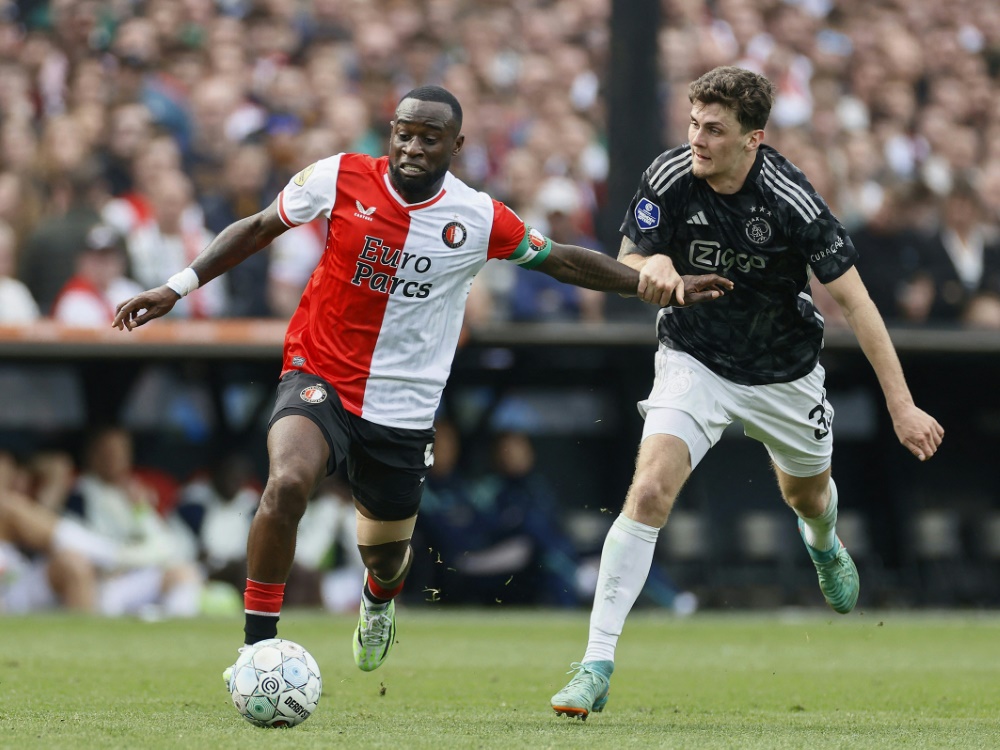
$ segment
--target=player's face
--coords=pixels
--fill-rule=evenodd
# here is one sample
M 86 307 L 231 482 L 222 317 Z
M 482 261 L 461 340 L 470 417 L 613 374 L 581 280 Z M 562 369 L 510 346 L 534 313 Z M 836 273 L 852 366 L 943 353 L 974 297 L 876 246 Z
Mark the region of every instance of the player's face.
M 696 101 L 692 106 L 688 137 L 692 148 L 693 176 L 706 180 L 716 192 L 731 193 L 739 190 L 754 161 L 756 149 L 764 135 L 762 130 L 743 132 L 734 111 L 718 103 L 705 104 Z
M 459 134 L 450 106 L 446 103 L 404 99 L 396 110 L 395 118 L 392 122 L 389 146 L 389 171 L 392 184 L 408 202 L 419 202 L 433 197 L 438 191 L 450 166 L 452 157 L 460 152 L 465 137 Z

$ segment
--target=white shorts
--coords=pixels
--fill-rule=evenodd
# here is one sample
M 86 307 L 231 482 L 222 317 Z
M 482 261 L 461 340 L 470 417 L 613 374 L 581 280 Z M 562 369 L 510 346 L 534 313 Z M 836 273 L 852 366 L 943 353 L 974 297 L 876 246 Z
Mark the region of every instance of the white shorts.
M 655 377 L 652 390 L 648 398 L 638 403 L 638 410 L 645 420 L 642 439 L 654 434 L 670 434 L 682 439 L 689 448 L 692 470 L 718 441 L 726 427 L 735 420 L 741 421 L 746 435 L 763 443 L 775 465 L 786 474 L 798 477 L 810 477 L 820 474 L 831 466 L 833 446 L 832 424 L 835 410 L 826 400 L 825 371 L 819 363 L 808 375 L 791 382 L 751 386 L 736 384 L 718 375 L 687 353 L 668 349 L 661 344 L 655 356 Z

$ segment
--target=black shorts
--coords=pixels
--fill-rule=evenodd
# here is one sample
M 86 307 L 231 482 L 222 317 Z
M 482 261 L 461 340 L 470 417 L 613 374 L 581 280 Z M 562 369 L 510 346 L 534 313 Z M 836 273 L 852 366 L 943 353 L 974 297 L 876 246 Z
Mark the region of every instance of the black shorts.
M 269 429 L 278 419 L 291 414 L 300 414 L 312 420 L 323 432 L 330 450 L 327 473 L 332 475 L 346 458 L 348 478 L 354 497 L 378 519 L 389 521 L 409 518 L 417 512 L 421 499 L 424 479 L 433 461 L 434 430 L 393 428 L 374 424 L 345 410 L 337 393 L 327 382 L 315 375 L 295 371 L 286 374 L 279 383 L 274 407 L 269 422 Z

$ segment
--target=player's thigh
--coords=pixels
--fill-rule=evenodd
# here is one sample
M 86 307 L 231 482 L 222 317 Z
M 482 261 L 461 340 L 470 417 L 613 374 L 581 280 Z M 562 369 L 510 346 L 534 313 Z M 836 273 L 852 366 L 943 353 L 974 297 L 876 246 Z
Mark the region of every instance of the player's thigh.
M 317 376 L 300 372 L 286 373 L 279 383 L 268 429 L 268 448 L 272 477 L 276 471 L 286 471 L 293 466 L 300 473 L 319 478 L 334 472 L 347 455 L 350 441 L 350 428 L 349 417 L 336 393 L 331 386 Z
M 830 467 L 832 461 L 834 408 L 826 399 L 825 371 L 818 365 L 810 374 L 791 382 L 754 387 L 753 403 L 742 417 L 746 434 L 764 444 L 776 468 L 790 477 L 808 478 L 820 475 Z
M 416 514 L 420 503 L 425 478 L 433 461 L 434 429 L 407 429 L 384 427 L 356 418 L 353 422 L 354 435 L 347 460 L 348 478 L 354 498 L 361 507 L 361 512 L 379 520 L 394 521 L 410 518 Z
M 730 384 L 686 353 L 668 349 L 661 345 L 656 353 L 654 384 L 648 397 L 637 404 L 644 421 L 642 440 L 644 444 L 652 435 L 671 435 L 682 440 L 688 449 L 690 468 L 696 467 L 711 447 L 717 443 L 726 427 L 732 422 L 729 401 Z

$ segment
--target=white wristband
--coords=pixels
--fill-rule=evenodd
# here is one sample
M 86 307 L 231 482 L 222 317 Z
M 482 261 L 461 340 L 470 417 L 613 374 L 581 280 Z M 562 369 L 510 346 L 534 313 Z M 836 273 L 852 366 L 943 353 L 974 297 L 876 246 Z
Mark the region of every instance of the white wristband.
M 165 284 L 183 298 L 192 291 L 198 288 L 200 284 L 197 274 L 192 268 L 188 267 L 182 271 L 170 277 Z

